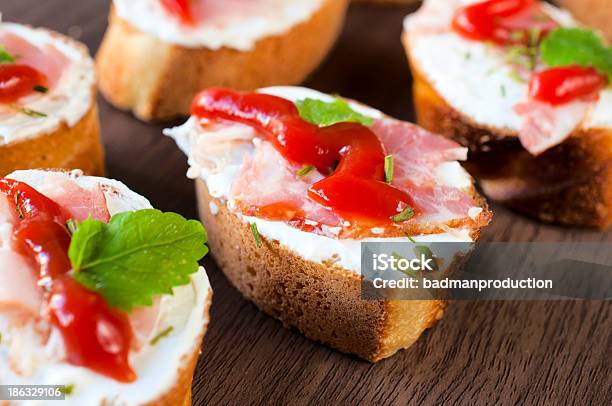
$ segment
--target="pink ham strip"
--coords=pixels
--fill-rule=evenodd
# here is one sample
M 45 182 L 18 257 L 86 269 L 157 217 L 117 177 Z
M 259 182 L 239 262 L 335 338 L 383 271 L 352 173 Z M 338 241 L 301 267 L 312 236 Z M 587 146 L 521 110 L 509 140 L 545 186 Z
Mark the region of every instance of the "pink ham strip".
M 0 29 L 0 44 L 3 45 L 10 54 L 16 57 L 16 63 L 30 66 L 38 70 L 46 75 L 49 81 L 48 86 L 51 87 L 58 82 L 63 72 L 69 63 L 68 58 L 54 46 L 50 45 L 46 45 L 40 48 L 25 39 L 18 36 L 6 30 Z
M 37 317 L 40 313 L 40 305 L 42 301 L 42 295 L 36 284 L 35 271 L 26 258 L 11 251 L 0 251 L 0 312 L 9 309 L 26 310 L 30 317 Z M 75 220 L 82 221 L 90 217 L 107 223 L 110 217 L 105 196 L 99 183 L 90 191 L 81 187 L 74 181 L 56 173 L 50 173 L 45 179 L 44 187 L 39 191 L 56 202 L 71 214 Z M 154 328 L 159 312 L 159 298 L 153 306 L 136 309 L 130 316 L 132 326 L 135 339 L 134 348 L 138 349 L 142 347 Z M 17 220 L 4 196 L 0 194 L 0 224 L 6 223 L 15 224 Z M 0 248 L 11 241 L 0 241 Z
M 75 221 L 83 221 L 90 217 L 94 219 L 107 223 L 110 219 L 110 214 L 108 210 L 105 196 L 100 185 L 97 183 L 91 191 L 86 190 L 78 185 L 75 181 L 71 180 L 60 174 L 54 174 L 52 173 L 47 176 L 45 187 L 41 192 L 67 210 Z
M 441 136 L 433 134 L 413 124 L 397 120 L 386 118 L 375 122 L 372 128 L 384 145 L 386 152 L 394 157 L 394 175 L 392 184 L 405 191 L 413 198 L 416 208 L 422 215 L 421 221 L 435 218 L 449 220 L 467 217 L 469 209 L 477 205 L 470 195 L 466 191 L 447 186 L 441 186 L 436 179 L 436 171 L 442 163 L 467 159 L 467 150 L 451 140 Z
M 555 146 L 563 142 L 583 121 L 593 103 L 586 101 L 578 101 L 556 107 L 548 104 L 532 100 L 527 102 L 518 104 L 514 107 L 514 111 L 522 118 L 522 124 L 519 133 L 519 139 L 525 149 L 533 155 L 538 155 Z
M 282 155 L 268 142 L 262 142 L 257 146 L 252 157 L 245 156 L 243 165 L 231 188 L 230 197 L 247 205 L 259 207 L 281 202 L 288 204 L 308 214 L 308 220 L 332 226 L 340 226 L 340 220 L 334 213 L 319 205 L 307 198 L 307 191 L 309 186 L 323 177 L 314 170 L 302 178 L 295 175 L 300 170 L 300 166 L 293 165 L 286 161 Z
M 469 209 L 477 205 L 467 192 L 459 189 L 445 186 L 439 186 L 436 180 L 436 170 L 441 163 L 466 159 L 467 151 L 451 140 L 430 133 L 412 124 L 388 118 L 376 120 L 372 128 L 381 140 L 387 153 L 394 156 L 395 170 L 393 185 L 406 191 L 414 200 L 416 209 L 422 213 L 421 221 L 462 219 L 467 217 Z M 247 157 L 231 188 L 230 198 L 246 204 L 259 207 L 281 202 L 290 204 L 303 210 L 309 220 L 330 226 L 342 225 L 342 220 L 330 211 L 311 201 L 307 196 L 308 187 L 323 176 L 315 171 L 305 178 L 296 177 L 296 173 L 300 168 L 287 162 L 268 142 L 261 141 L 256 147 L 252 157 Z

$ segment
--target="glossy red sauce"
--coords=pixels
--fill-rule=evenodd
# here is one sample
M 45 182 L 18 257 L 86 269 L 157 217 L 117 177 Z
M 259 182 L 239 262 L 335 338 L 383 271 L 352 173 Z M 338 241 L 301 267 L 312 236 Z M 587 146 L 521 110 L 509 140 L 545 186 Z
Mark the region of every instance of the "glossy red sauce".
M 225 120 L 243 123 L 252 126 L 261 134 L 290 162 L 300 165 L 312 165 L 322 174 L 329 176 L 311 185 L 308 190 L 308 196 L 316 202 L 332 210 L 346 220 L 362 224 L 381 225 L 392 223 L 392 217 L 413 206 L 412 199 L 404 192 L 384 182 L 384 163 L 385 151 L 379 139 L 368 127 L 355 123 L 341 123 L 325 127 L 319 127 L 302 119 L 295 105 L 290 101 L 276 96 L 254 93 L 240 93 L 224 89 L 208 89 L 197 96 L 192 105 L 192 112 L 195 116 L 212 120 Z M 260 214 L 267 215 L 271 218 L 286 220 L 286 212 L 295 212 L 295 207 L 275 204 L 273 208 L 264 208 Z
M 16 101 L 23 97 L 35 92 L 35 86 L 44 86 L 48 83 L 46 76 L 37 70 L 27 65 L 11 64 L 0 64 L 0 103 L 11 103 Z
M 564 104 L 578 99 L 589 100 L 597 100 L 600 91 L 606 87 L 608 83 L 607 77 L 599 73 L 596 69 L 577 66 L 566 66 L 553 68 L 542 71 L 534 75 L 530 81 L 529 86 L 529 94 L 531 98 L 554 105 Z
M 0 179 L 0 193 L 6 195 L 18 214 L 19 220 L 13 236 L 16 249 L 31 260 L 38 270 L 39 287 L 43 290 L 51 321 L 60 331 L 64 340 L 68 361 L 74 365 L 83 366 L 122 382 L 133 382 L 137 378 L 128 361 L 128 354 L 133 334 L 127 314 L 111 308 L 100 295 L 83 287 L 70 276 L 71 266 L 68 254 L 71 238 L 66 226 L 67 216 L 64 210 L 56 203 L 24 183 L 8 179 Z
M 183 23 L 188 24 L 193 24 L 194 22 L 191 6 L 191 0 L 160 0 L 162 5 L 170 14 L 175 16 L 179 18 Z
M 531 41 L 541 39 L 558 25 L 544 13 L 538 1 L 534 0 L 489 0 L 470 5 L 459 10 L 455 15 L 452 23 L 453 29 L 461 35 L 469 39 L 481 41 L 490 41 L 500 45 L 527 44 Z M 539 38 L 533 38 L 535 32 Z

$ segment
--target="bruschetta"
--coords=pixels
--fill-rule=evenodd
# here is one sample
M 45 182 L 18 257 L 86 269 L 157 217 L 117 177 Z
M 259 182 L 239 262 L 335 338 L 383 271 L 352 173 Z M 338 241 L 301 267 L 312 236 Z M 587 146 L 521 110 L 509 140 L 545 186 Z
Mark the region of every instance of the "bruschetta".
M 212 294 L 205 270 L 197 262 L 206 252 L 206 233 L 200 222 L 189 221 L 176 214 L 153 210 L 149 202 L 119 182 L 103 178 L 84 176 L 81 171 L 59 172 L 29 170 L 15 172 L 0 180 L 0 381 L 4 385 L 60 385 L 65 405 L 190 405 L 192 376 L 209 319 L 209 308 Z M 10 405 L 31 403 L 7 399 Z
M 348 0 L 255 0 L 247 2 L 236 0 L 114 0 L 110 15 L 109 26 L 97 57 L 97 68 L 100 80 L 100 89 L 106 99 L 118 108 L 131 111 L 139 118 L 145 120 L 163 120 L 188 116 L 191 100 L 203 88 L 217 85 L 249 90 L 264 86 L 296 84 L 304 80 L 320 63 L 332 46 L 342 27 Z
M 556 0 L 555 3 L 571 12 L 579 21 L 592 27 L 601 30 L 607 37 L 609 41 L 612 41 L 612 27 L 609 22 L 612 21 L 612 4 L 607 0 Z
M 271 87 L 251 94 L 216 88 L 203 91 L 193 102 L 192 117 L 182 126 L 166 130 L 188 157 L 190 168 L 186 176 L 195 179 L 201 218 L 214 236 L 210 243 L 217 262 L 234 286 L 262 310 L 313 339 L 345 352 L 375 362 L 413 344 L 423 332 L 441 317 L 445 304 L 442 300 L 374 301 L 361 299 L 361 241 L 473 241 L 490 221 L 491 213 L 475 191 L 470 177 L 457 161 L 466 158 L 467 149 L 446 138 L 429 133 L 412 124 L 393 119 L 372 108 L 305 88 L 293 87 Z
M 47 168 L 71 169 L 77 167 L 92 175 L 102 175 L 104 171 L 104 158 L 97 112 L 94 65 L 86 47 L 77 41 L 49 30 L 0 21 L 0 177 L 18 169 Z
M 414 100 L 419 124 L 428 129 L 450 137 L 472 150 L 466 167 L 480 182 L 487 196 L 543 221 L 568 225 L 607 228 L 612 224 L 612 89 L 609 85 L 612 76 L 611 51 L 597 33 L 577 26 L 571 15 L 549 4 L 533 0 L 508 1 L 504 0 L 474 1 L 450 0 L 428 0 L 418 12 L 405 18 L 403 40 L 414 78 Z

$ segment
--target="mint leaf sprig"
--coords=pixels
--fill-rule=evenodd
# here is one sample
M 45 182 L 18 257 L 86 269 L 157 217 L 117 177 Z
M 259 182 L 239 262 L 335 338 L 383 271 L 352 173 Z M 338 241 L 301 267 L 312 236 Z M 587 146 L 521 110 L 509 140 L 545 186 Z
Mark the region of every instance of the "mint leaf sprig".
M 593 67 L 603 74 L 607 75 L 612 84 L 612 48 L 605 45 L 601 37 L 594 32 L 590 30 L 578 28 L 559 28 L 552 31 L 542 42 L 540 46 L 541 57 L 544 63 L 551 67 L 555 67 L 573 65 L 577 65 L 585 67 Z
M 172 294 L 172 288 L 189 283 L 189 275 L 198 271 L 199 267 L 198 261 L 207 254 L 207 232 L 199 221 L 186 219 L 175 213 L 165 213 L 152 209 L 115 214 L 108 224 L 95 220 L 89 219 L 79 224 L 74 232 L 69 250 L 69 257 L 74 270 L 73 277 L 84 286 L 101 294 L 111 306 L 128 311 L 137 306 L 150 306 L 155 296 L 162 294 Z
M 374 123 L 374 119 L 353 110 L 346 101 L 336 96 L 333 102 L 328 102 L 316 99 L 308 98 L 296 101 L 295 104 L 298 109 L 300 116 L 305 120 L 320 127 L 324 127 L 343 122 L 352 122 L 361 124 L 366 126 L 370 126 Z

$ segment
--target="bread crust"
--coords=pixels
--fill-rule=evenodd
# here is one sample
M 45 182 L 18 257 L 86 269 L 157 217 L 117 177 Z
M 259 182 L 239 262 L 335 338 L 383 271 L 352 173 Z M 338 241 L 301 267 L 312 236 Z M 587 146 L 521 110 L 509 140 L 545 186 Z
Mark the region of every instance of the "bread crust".
M 585 24 L 601 30 L 610 41 L 612 41 L 612 25 L 610 25 L 610 21 L 612 21 L 612 5 L 609 0 L 554 0 L 558 5 L 570 11 L 574 16 L 576 18 Z
M 0 145 L 0 176 L 5 176 L 16 170 L 47 168 L 54 168 L 70 170 L 79 167 L 86 175 L 103 176 L 105 172 L 104 157 L 97 107 L 93 97 L 89 111 L 80 120 L 77 124 L 71 127 L 64 121 L 53 131 L 17 141 L 4 145 Z
M 230 87 L 239 90 L 251 90 L 272 85 L 296 84 L 302 82 L 320 63 L 333 45 L 342 27 L 348 0 L 326 0 L 308 21 L 298 24 L 282 35 L 270 36 L 258 41 L 251 51 L 239 51 L 227 48 L 216 50 L 204 48 L 189 48 L 160 41 L 155 37 L 138 30 L 111 10 L 109 26 L 96 59 L 100 91 L 110 103 L 121 109 L 130 110 L 141 120 L 166 120 L 189 115 L 191 101 L 198 92 L 204 88 L 214 86 Z
M 476 123 L 448 104 L 436 91 L 419 68 L 417 62 L 410 59 L 410 46 L 405 33 L 403 40 L 408 56 L 413 78 L 413 92 L 418 124 L 431 131 L 451 138 L 470 149 L 469 160 L 464 166 L 480 183 L 485 195 L 518 211 L 545 222 L 572 226 L 591 227 L 606 229 L 612 226 L 612 129 L 592 129 L 575 131 L 562 143 L 537 156 L 532 156 L 522 147 L 516 133 L 507 129 L 489 127 Z
M 251 300 L 264 312 L 280 320 L 286 328 L 297 328 L 308 338 L 328 345 L 343 352 L 354 354 L 371 362 L 376 362 L 412 345 L 426 329 L 433 326 L 442 316 L 447 303 L 442 300 L 369 301 L 361 299 L 361 277 L 353 271 L 344 269 L 331 261 L 317 263 L 304 259 L 278 242 L 261 237 L 262 245 L 258 248 L 249 225 L 245 223 L 221 201 L 210 196 L 203 180 L 196 180 L 196 187 L 200 216 L 210 234 L 209 246 L 218 264 L 233 285 L 247 298 Z M 212 213 L 210 207 L 211 202 L 219 209 Z

